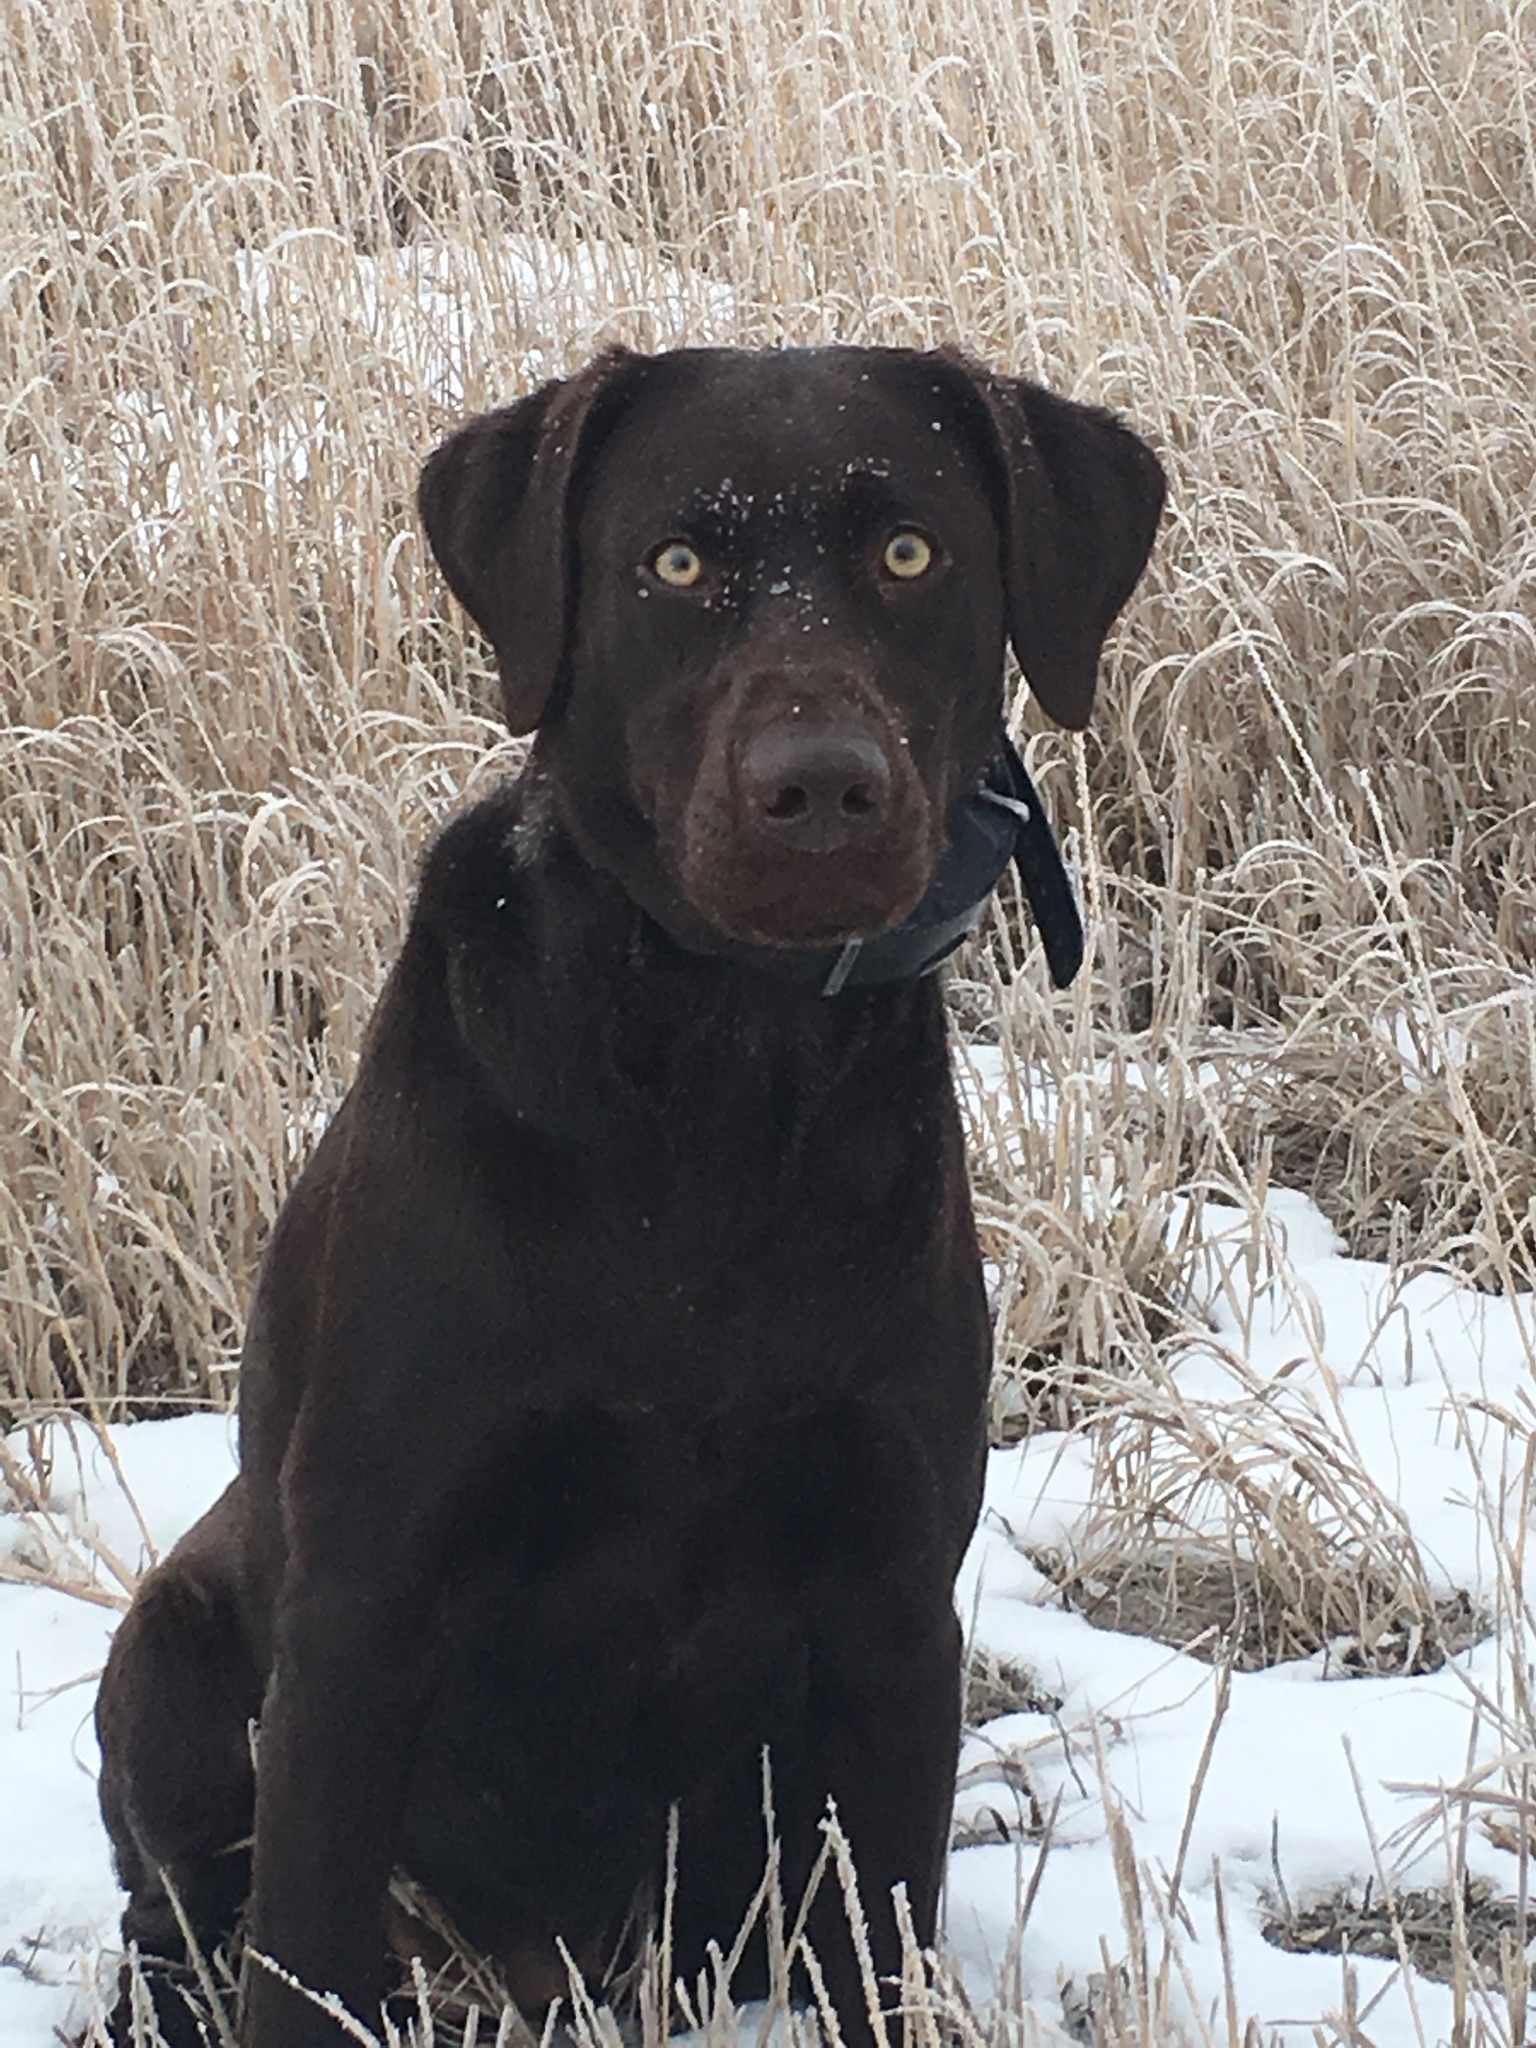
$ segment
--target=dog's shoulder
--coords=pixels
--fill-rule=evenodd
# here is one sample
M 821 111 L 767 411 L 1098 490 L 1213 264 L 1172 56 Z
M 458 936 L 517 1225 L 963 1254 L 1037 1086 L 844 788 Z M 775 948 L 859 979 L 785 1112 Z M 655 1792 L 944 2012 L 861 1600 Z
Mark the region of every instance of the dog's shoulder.
M 548 907 L 545 900 L 564 845 L 549 783 L 531 766 L 453 815 L 441 828 L 424 855 L 410 922 L 407 949 L 453 958 L 468 954 L 496 956 L 509 965 L 511 955 L 542 945 Z
M 542 780 L 525 771 L 451 816 L 429 844 L 423 859 L 415 906 L 417 918 L 432 928 L 451 928 L 466 911 L 488 902 L 493 908 L 538 861 L 552 827 L 549 794 Z
M 542 1123 L 546 1096 L 559 1091 L 555 1078 L 599 1028 L 606 1005 L 594 995 L 593 973 L 614 949 L 607 891 L 587 879 L 559 819 L 554 790 L 534 764 L 449 818 L 426 851 L 405 941 L 375 1015 L 365 1056 L 370 1080 L 387 1089 L 399 1086 L 401 1066 L 411 1070 L 410 1086 L 420 1097 L 449 1086 L 464 1053 L 479 1085 L 488 1084 L 503 1103 L 516 1095 L 518 1114 Z

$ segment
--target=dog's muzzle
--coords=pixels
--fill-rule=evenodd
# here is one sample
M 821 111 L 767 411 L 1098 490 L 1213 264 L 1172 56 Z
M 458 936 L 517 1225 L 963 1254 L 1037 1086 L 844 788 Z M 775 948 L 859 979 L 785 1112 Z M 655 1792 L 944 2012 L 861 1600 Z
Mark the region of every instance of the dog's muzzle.
M 846 989 L 920 977 L 935 971 L 979 924 L 988 900 L 1010 863 L 1015 865 L 1040 934 L 1053 984 L 1062 989 L 1073 981 L 1084 959 L 1084 933 L 1075 895 L 1056 840 L 1028 771 L 1007 737 L 974 791 L 958 805 L 950 836 L 927 891 L 905 922 L 877 937 L 822 949 L 793 949 L 734 942 L 723 950 L 732 958 L 776 976 L 809 985 L 828 998 Z

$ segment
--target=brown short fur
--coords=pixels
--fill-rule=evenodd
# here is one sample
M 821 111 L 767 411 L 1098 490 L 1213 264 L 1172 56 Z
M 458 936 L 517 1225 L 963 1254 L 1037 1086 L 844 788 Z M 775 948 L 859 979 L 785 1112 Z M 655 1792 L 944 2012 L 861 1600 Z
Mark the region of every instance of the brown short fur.
M 103 1809 L 129 1896 L 124 1933 L 166 1964 L 156 1994 L 166 2027 L 197 2039 L 174 1985 L 181 1940 L 167 1885 L 205 1944 L 228 1936 L 249 1894 L 248 1942 L 369 2017 L 387 1986 L 386 1884 L 403 1864 L 531 2001 L 563 1981 L 556 1948 L 605 1957 L 663 1858 L 669 1807 L 680 1812 L 674 1961 L 695 1974 L 711 1936 L 728 1944 L 762 1871 L 761 1757 L 770 1755 L 787 1891 L 804 1882 L 830 1797 L 854 1845 L 878 1970 L 898 1967 L 891 1887 L 904 1884 L 920 1941 L 933 1938 L 957 1754 L 960 1640 L 951 1590 L 980 1499 L 990 1338 L 940 1000 L 931 979 L 819 995 L 776 974 L 761 949 L 822 946 L 898 924 L 927 886 L 953 810 L 997 748 L 1008 637 L 1046 710 L 1074 727 L 1088 717 L 1102 636 L 1142 570 L 1162 501 L 1157 462 L 1118 422 L 948 355 L 840 350 L 609 356 L 459 430 L 426 464 L 420 506 L 438 562 L 497 652 L 510 724 L 538 735 L 523 777 L 452 821 L 429 853 L 405 945 L 377 1008 L 356 1082 L 276 1224 L 257 1291 L 241 1377 L 241 1471 L 223 1498 L 146 1580 L 114 1644 L 99 1701 Z M 335 2023 L 248 1963 L 240 2019 L 246 2048 L 339 2048 Z M 868 2033 L 851 1942 L 830 1890 L 809 1925 L 847 2034 Z M 921 574 L 897 576 L 888 546 L 915 531 L 931 554 Z M 764 1956 L 751 1953 L 739 1988 L 762 1989 Z

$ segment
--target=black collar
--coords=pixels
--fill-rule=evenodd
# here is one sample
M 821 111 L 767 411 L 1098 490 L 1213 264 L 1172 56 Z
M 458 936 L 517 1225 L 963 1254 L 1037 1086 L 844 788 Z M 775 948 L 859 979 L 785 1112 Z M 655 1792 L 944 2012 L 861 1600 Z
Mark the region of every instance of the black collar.
M 1075 898 L 1055 837 L 1022 759 L 1007 737 L 975 790 L 958 807 L 951 836 L 927 892 L 905 923 L 878 937 L 828 949 L 797 949 L 734 943 L 728 956 L 780 978 L 815 987 L 828 998 L 845 989 L 920 977 L 934 971 L 978 925 L 987 902 L 1011 861 L 1015 864 L 1043 944 L 1053 985 L 1062 989 L 1072 982 L 1082 963 L 1085 936 Z

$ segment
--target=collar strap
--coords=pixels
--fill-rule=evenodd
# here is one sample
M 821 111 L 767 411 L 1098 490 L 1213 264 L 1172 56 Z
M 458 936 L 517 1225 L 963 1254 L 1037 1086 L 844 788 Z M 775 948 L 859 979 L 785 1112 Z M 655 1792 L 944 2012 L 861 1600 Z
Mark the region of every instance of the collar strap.
M 924 976 L 935 971 L 978 925 L 988 901 L 1011 861 L 1015 865 L 1042 940 L 1053 985 L 1064 989 L 1075 977 L 1083 961 L 1084 933 L 1074 893 L 1058 846 L 1030 776 L 1007 737 L 975 789 L 958 807 L 951 836 L 925 895 L 905 923 L 871 940 L 852 939 L 840 948 L 805 950 L 741 944 L 731 946 L 731 957 L 781 978 L 805 983 L 829 998 L 845 989 Z

